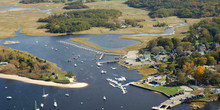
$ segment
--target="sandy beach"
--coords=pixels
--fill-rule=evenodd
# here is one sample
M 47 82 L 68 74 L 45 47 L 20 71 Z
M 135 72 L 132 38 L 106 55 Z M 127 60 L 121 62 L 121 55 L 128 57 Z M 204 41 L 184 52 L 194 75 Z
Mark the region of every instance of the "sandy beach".
M 39 85 L 45 86 L 49 86 L 61 88 L 83 88 L 88 86 L 88 83 L 78 82 L 77 82 L 73 84 L 63 84 L 52 82 L 45 81 L 39 80 L 35 80 L 24 77 L 19 76 L 15 75 L 9 75 L 0 73 L 0 78 L 15 80 L 27 83 Z

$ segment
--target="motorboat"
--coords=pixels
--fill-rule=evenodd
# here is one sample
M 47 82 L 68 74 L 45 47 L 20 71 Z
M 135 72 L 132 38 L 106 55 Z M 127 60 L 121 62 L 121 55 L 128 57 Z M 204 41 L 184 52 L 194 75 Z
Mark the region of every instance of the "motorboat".
M 69 97 L 69 94 L 65 94 L 65 96 Z
M 103 74 L 107 73 L 107 71 L 102 70 L 101 73 Z
M 116 70 L 118 68 L 114 67 L 111 67 L 112 70 Z
M 41 106 L 42 109 L 44 106 L 44 104 L 42 102 L 40 106 Z
M 12 99 L 12 96 L 8 96 L 6 97 L 8 100 Z
M 106 101 L 106 96 L 103 96 L 103 100 Z

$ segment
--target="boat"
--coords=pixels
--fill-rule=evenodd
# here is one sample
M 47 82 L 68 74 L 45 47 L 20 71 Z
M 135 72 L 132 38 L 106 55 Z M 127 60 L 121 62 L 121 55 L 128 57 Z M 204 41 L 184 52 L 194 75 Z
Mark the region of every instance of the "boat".
M 5 86 L 5 90 L 6 89 L 9 87 Z
M 74 64 L 75 68 L 77 65 L 78 64 Z
M 49 94 L 45 94 L 45 90 L 43 88 L 43 93 L 42 97 L 44 98 L 48 97 Z
M 118 68 L 114 67 L 111 67 L 112 70 L 116 70 Z
M 107 73 L 107 71 L 102 70 L 101 73 L 103 74 Z
M 69 97 L 69 94 L 65 94 L 65 96 Z
M 80 103 L 83 104 L 83 102 Z
M 99 62 L 97 62 L 97 66 L 99 66 L 99 67 L 103 65 Z
M 54 102 L 54 107 L 57 107 L 57 103 L 55 99 Z
M 38 43 L 38 40 L 35 42 Z
M 6 97 L 8 100 L 12 99 L 12 96 L 8 96 Z
M 55 50 L 57 51 L 59 49 L 56 48 Z
M 37 103 L 35 99 L 35 110 L 39 110 L 41 109 L 37 108 Z
M 104 95 L 103 98 L 104 102 L 106 99 L 106 97 Z
M 47 46 L 46 44 L 45 47 Z
M 122 78 L 115 78 L 116 80 L 121 81 L 126 81 L 126 78 L 122 76 L 120 77 Z
M 42 102 L 40 106 L 41 106 L 42 109 L 44 106 L 44 104 Z

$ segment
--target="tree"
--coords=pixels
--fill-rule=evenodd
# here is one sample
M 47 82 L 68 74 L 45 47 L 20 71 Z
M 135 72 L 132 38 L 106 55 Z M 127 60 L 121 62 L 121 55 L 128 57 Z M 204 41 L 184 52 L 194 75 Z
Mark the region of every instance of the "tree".
M 188 80 L 188 78 L 183 74 L 185 73 L 178 72 L 176 76 L 177 76 L 177 79 L 180 83 L 185 84 Z
M 202 81 L 206 84 L 210 84 L 210 81 L 214 75 L 212 71 L 207 69 L 205 69 L 203 79 L 205 81 Z
M 149 50 L 153 50 L 151 49 L 157 46 L 157 40 L 152 40 L 150 41 L 149 42 L 149 43 L 147 47 Z
M 210 65 L 215 65 L 217 62 L 214 57 L 211 56 L 209 57 L 208 58 L 207 64 Z
M 76 75 L 71 71 L 68 71 L 66 75 L 64 75 L 70 78 L 71 78 Z
M 181 42 L 181 40 L 177 38 L 172 38 L 172 42 L 174 46 L 174 48 L 178 48 L 177 47 Z
M 194 73 L 195 77 L 195 79 L 196 79 L 201 82 L 203 81 L 203 77 L 205 69 L 206 68 L 202 66 L 198 66 L 196 70 L 194 71 L 195 75 Z
M 164 48 L 161 46 L 155 46 L 157 47 L 153 47 L 151 51 L 152 53 L 156 55 L 157 53 L 158 55 L 160 51 L 164 51 Z

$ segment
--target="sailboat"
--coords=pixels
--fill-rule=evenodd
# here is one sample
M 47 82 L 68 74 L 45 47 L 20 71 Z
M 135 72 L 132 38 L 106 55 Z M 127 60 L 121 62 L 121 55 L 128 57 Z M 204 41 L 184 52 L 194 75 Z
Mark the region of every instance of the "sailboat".
M 45 90 L 43 88 L 43 93 L 42 97 L 44 98 L 48 97 L 49 94 L 45 94 Z
M 54 100 L 54 107 L 57 107 L 57 103 L 55 99 Z
M 37 108 L 37 103 L 35 99 L 35 110 L 39 110 L 41 109 Z

